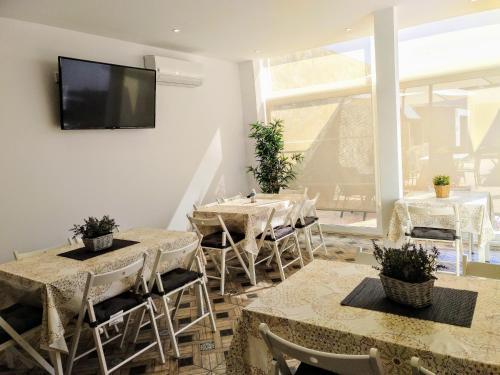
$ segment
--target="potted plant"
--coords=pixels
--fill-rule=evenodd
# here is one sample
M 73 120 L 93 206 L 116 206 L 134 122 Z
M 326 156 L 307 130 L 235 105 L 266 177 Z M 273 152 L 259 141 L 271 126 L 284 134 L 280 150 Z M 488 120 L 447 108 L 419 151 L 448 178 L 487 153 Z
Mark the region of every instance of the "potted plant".
M 433 178 L 433 182 L 436 195 L 437 198 L 447 198 L 449 197 L 450 189 L 450 177 L 446 175 L 438 175 Z
M 400 248 L 392 248 L 380 247 L 372 240 L 374 248 L 374 257 L 380 266 L 373 267 L 380 271 L 380 279 L 384 288 L 387 298 L 399 303 L 417 308 L 421 308 L 431 304 L 435 277 L 434 272 L 447 267 L 437 264 L 437 260 L 439 252 L 436 246 L 429 250 L 425 250 L 420 244 L 417 248 L 416 244 L 406 243 Z
M 90 217 L 84 220 L 84 225 L 79 225 L 75 224 L 71 230 L 73 233 L 73 238 L 80 236 L 86 248 L 91 251 L 98 251 L 106 249 L 112 246 L 113 240 L 113 230 L 119 226 L 115 224 L 115 220 L 106 215 L 104 215 L 101 220 L 95 217 Z
M 290 182 L 296 178 L 295 165 L 303 160 L 303 156 L 299 153 L 294 153 L 289 156 L 284 155 L 283 124 L 283 120 L 273 120 L 266 125 L 262 122 L 257 122 L 250 125 L 251 129 L 249 137 L 255 139 L 255 153 L 258 166 L 248 166 L 247 171 L 253 174 L 259 185 L 262 193 L 278 193 L 281 188 L 287 188 Z

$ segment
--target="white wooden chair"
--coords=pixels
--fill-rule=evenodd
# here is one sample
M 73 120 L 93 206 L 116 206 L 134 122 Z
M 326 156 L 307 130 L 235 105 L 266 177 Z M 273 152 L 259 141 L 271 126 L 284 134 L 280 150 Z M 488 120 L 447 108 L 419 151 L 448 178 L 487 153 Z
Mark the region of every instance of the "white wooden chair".
M 428 243 L 440 242 L 449 243 L 453 245 L 456 252 L 456 261 L 455 259 L 456 270 L 455 274 L 459 276 L 460 270 L 460 260 L 462 249 L 462 245 L 459 208 L 458 205 L 439 207 L 425 207 L 406 204 L 406 210 L 407 222 L 405 230 L 405 235 L 409 241 L 424 241 L 427 247 Z M 454 229 L 447 229 L 413 225 L 412 218 L 415 215 L 426 216 L 430 217 L 447 216 L 453 217 L 454 225 Z M 452 263 L 450 262 L 440 261 L 443 263 Z
M 359 247 L 355 256 L 355 263 L 373 266 L 377 266 L 379 265 L 374 256 L 373 253 L 365 251 L 362 247 Z
M 468 257 L 464 254 L 462 258 L 463 276 L 472 276 L 496 279 L 500 280 L 500 264 L 493 264 L 489 263 L 477 262 L 468 261 Z
M 227 263 L 231 260 L 237 258 L 241 266 L 249 278 L 251 282 L 255 282 L 252 278 L 248 269 L 240 253 L 238 246 L 241 242 L 245 240 L 245 235 L 240 233 L 230 232 L 219 214 L 211 218 L 200 218 L 187 215 L 189 221 L 200 239 L 202 248 L 209 256 L 217 270 L 219 276 L 207 275 L 207 278 L 217 279 L 220 280 L 220 294 L 224 295 L 226 273 L 228 272 Z M 215 229 L 214 233 L 205 236 L 200 232 L 200 227 L 211 227 Z M 226 254 L 232 251 L 234 252 L 234 256 L 228 259 Z
M 216 331 L 216 325 L 211 306 L 211 302 L 208 293 L 198 253 L 201 249 L 199 239 L 179 249 L 173 250 L 158 250 L 152 272 L 148 287 L 152 294 L 160 297 L 162 304 L 163 312 L 155 318 L 165 317 L 175 357 L 180 357 L 177 339 L 178 335 L 207 317 L 209 317 L 213 333 Z M 198 295 L 199 299 L 197 302 L 201 314 L 194 320 L 176 331 L 174 328 L 174 319 L 179 307 L 183 293 L 193 287 L 198 288 Z M 175 308 L 171 309 L 168 305 L 170 298 L 176 294 Z M 207 311 L 204 308 L 206 305 Z
M 15 260 L 19 260 L 27 258 L 38 255 L 41 255 L 46 253 L 51 249 L 39 249 L 41 250 L 37 250 L 26 252 L 13 251 L 13 255 Z
M 133 359 L 152 348 L 156 347 L 159 352 L 161 362 L 166 363 L 153 311 L 153 303 L 144 277 L 145 253 L 141 258 L 127 266 L 113 271 L 96 275 L 92 273 L 88 274 L 81 307 L 73 336 L 67 363 L 67 375 L 71 374 L 74 362 L 97 350 L 101 372 L 106 375 L 116 370 Z M 123 347 L 130 321 L 130 317 L 133 312 L 142 310 L 147 311 L 150 317 L 154 339 L 147 345 L 121 362 L 108 369 L 103 346 L 121 337 L 121 347 Z M 92 297 L 92 291 L 96 288 L 112 284 L 134 276 L 137 275 L 133 289 L 95 304 Z M 95 346 L 89 350 L 77 355 L 79 341 L 84 324 L 92 330 Z M 122 333 L 116 328 L 116 334 L 109 338 L 106 327 L 116 326 L 125 318 L 125 326 Z M 104 343 L 101 337 L 102 332 L 106 335 Z M 137 331 L 141 328 L 141 324 L 137 324 Z M 144 294 L 138 294 L 141 287 Z
M 24 352 L 28 354 L 31 359 L 38 365 L 50 374 L 55 374 L 54 368 L 28 343 L 25 337 L 32 335 L 35 331 L 40 329 L 43 312 L 41 308 L 18 303 L 0 311 L 0 353 L 4 352 L 9 355 L 12 354 L 18 356 L 24 364 L 31 366 L 30 361 L 25 357 Z M 23 352 L 19 352 L 16 348 L 16 346 L 22 347 Z
M 412 357 L 410 362 L 412 370 L 412 375 L 436 375 L 435 373 L 421 366 L 420 365 L 420 359 L 417 357 Z
M 303 194 L 307 198 L 308 188 L 306 187 L 303 188 L 291 189 L 280 188 L 279 190 L 279 194 Z
M 303 347 L 288 341 L 272 333 L 269 328 L 265 323 L 261 323 L 259 327 L 259 331 L 273 357 L 273 370 L 272 375 L 292 375 L 283 355 L 299 360 L 301 362 L 294 375 L 302 375 L 319 373 L 324 374 L 329 373 L 333 374 L 352 375 L 381 375 L 382 371 L 378 351 L 375 347 L 371 349 L 368 355 L 346 355 L 321 352 Z
M 301 208 L 301 204 L 293 204 L 287 208 L 277 212 L 275 208 L 271 209 L 264 231 L 257 237 L 259 254 L 264 246 L 271 248 L 271 254 L 255 260 L 250 271 L 255 276 L 255 266 L 266 261 L 268 265 L 275 258 L 280 274 L 281 280 L 284 281 L 286 277 L 284 271 L 288 267 L 298 261 L 302 269 L 304 266 L 301 250 L 296 231 L 293 224 L 297 218 L 298 212 Z M 283 264 L 282 254 L 289 251 L 296 256 L 289 261 Z M 278 223 L 274 222 L 277 217 Z M 292 240 L 292 244 L 288 243 Z
M 305 199 L 297 221 L 296 220 L 295 227 L 300 233 L 303 233 L 305 241 L 306 249 L 310 259 L 314 260 L 314 252 L 323 247 L 326 255 L 328 254 L 322 231 L 321 225 L 318 218 L 315 206 L 319 197 L 319 193 L 312 199 Z M 320 242 L 316 247 L 313 242 L 312 233 L 313 227 L 317 227 L 320 239 Z

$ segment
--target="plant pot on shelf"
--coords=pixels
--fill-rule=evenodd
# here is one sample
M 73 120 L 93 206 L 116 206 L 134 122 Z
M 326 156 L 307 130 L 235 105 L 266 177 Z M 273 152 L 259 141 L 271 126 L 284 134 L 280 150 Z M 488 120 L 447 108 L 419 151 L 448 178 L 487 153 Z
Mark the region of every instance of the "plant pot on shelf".
M 387 297 L 393 301 L 398 303 L 416 308 L 422 308 L 431 305 L 432 301 L 434 282 L 434 278 L 421 283 L 410 283 L 399 280 L 380 274 L 380 279 Z
M 82 239 L 86 249 L 90 251 L 100 251 L 108 248 L 112 246 L 113 242 L 113 233 L 110 233 L 105 235 L 93 238 L 84 238 Z
M 448 198 L 450 193 L 450 185 L 434 185 L 436 196 L 438 198 Z

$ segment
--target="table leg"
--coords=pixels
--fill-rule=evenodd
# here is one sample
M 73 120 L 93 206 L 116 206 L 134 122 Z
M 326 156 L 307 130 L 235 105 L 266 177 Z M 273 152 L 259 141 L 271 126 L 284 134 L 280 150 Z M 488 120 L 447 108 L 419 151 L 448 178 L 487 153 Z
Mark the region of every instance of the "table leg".
M 248 254 L 249 266 L 250 281 L 252 285 L 256 286 L 256 278 L 255 261 L 255 257 L 257 257 L 253 254 Z
M 55 375 L 63 375 L 63 370 L 62 365 L 61 354 L 59 351 L 55 350 L 50 350 L 49 353 L 50 358 L 53 366 Z

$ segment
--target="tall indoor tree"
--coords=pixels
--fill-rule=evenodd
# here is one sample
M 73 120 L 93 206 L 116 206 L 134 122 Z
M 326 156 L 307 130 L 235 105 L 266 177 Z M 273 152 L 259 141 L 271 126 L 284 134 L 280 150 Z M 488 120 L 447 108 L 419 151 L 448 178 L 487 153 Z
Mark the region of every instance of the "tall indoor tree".
M 253 174 L 259 185 L 262 193 L 278 193 L 281 188 L 287 188 L 291 182 L 295 179 L 297 173 L 295 169 L 296 165 L 304 159 L 301 153 L 294 153 L 289 156 L 285 155 L 284 151 L 283 126 L 283 121 L 278 119 L 266 124 L 262 122 L 257 122 L 250 125 L 251 129 L 249 137 L 255 140 L 255 153 L 257 166 L 248 166 L 248 172 Z

